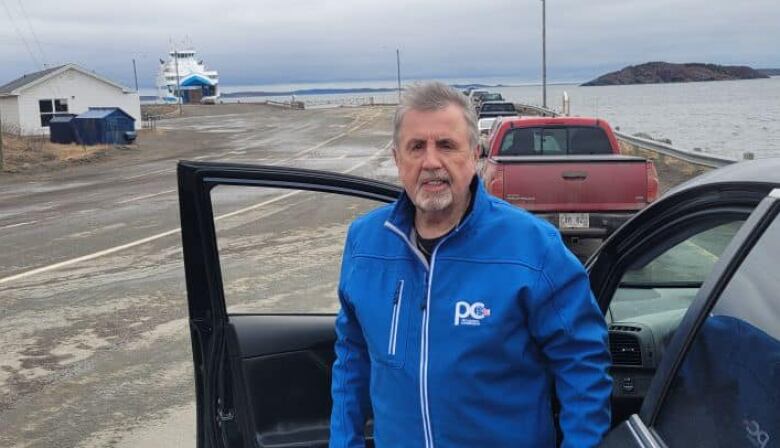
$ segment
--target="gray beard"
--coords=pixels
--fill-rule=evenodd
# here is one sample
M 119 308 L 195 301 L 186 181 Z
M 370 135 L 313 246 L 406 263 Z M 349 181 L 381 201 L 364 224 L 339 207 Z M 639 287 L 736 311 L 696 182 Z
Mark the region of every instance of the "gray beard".
M 424 212 L 438 212 L 444 210 L 453 204 L 453 197 L 451 188 L 442 192 L 433 194 L 432 194 L 421 191 L 418 192 L 414 202 L 417 208 Z

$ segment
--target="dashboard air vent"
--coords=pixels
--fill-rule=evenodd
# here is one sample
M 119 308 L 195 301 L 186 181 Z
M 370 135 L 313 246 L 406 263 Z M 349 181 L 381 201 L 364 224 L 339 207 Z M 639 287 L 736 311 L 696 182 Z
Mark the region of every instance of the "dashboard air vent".
M 642 361 L 641 350 L 639 341 L 636 336 L 628 334 L 609 332 L 609 342 L 613 365 L 634 366 L 642 366 Z
M 625 325 L 619 325 L 615 324 L 617 325 L 610 325 L 609 329 L 611 330 L 627 332 L 640 332 L 642 328 L 633 326 Z

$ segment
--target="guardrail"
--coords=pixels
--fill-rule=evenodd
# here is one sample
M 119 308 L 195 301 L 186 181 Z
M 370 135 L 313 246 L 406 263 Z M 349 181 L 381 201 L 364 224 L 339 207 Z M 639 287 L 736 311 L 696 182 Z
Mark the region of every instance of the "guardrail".
M 307 107 L 348 107 L 371 106 L 375 106 L 398 105 L 398 98 L 397 94 L 375 94 L 373 95 L 350 95 L 348 96 L 338 95 L 330 97 L 324 95 L 311 98 L 306 98 L 305 102 Z
M 265 100 L 265 104 L 273 106 L 288 108 L 295 109 L 304 109 L 305 105 L 303 101 L 285 101 Z
M 730 158 L 680 149 L 660 142 L 630 135 L 619 132 L 615 132 L 617 138 L 635 146 L 670 156 L 687 162 L 714 168 L 719 168 L 737 162 L 736 160 Z
M 537 116 L 548 117 L 555 117 L 561 115 L 554 111 L 538 106 L 531 105 L 519 103 L 515 103 L 515 106 L 521 116 L 530 112 Z

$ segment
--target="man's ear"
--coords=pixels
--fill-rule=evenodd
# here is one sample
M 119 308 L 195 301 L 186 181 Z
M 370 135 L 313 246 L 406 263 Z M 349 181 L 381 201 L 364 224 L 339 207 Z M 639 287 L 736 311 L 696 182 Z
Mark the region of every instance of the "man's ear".
M 397 167 L 398 165 L 398 150 L 396 146 L 392 146 L 391 149 L 394 161 L 396 165 Z

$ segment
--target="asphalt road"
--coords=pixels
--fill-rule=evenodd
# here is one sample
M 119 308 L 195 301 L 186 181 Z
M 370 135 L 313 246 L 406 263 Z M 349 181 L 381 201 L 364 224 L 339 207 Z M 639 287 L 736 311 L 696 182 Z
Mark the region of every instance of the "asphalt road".
M 148 148 L 158 148 L 159 152 L 140 151 L 119 159 L 57 172 L 0 179 L 0 346 L 0 447 L 141 446 L 192 446 L 194 442 L 194 392 L 191 351 L 186 319 L 186 295 L 181 254 L 175 168 L 177 159 L 212 160 L 293 166 L 343 172 L 392 180 L 394 171 L 387 147 L 390 139 L 392 108 L 373 108 L 296 111 L 259 107 L 237 113 L 205 108 L 189 111 L 193 116 L 161 122 L 158 132 L 144 136 Z M 308 264 L 328 269 L 337 264 L 341 235 L 335 224 L 324 230 L 318 242 L 304 241 L 307 226 L 320 220 L 345 222 L 368 205 L 339 207 L 303 193 L 268 191 L 245 194 L 217 191 L 214 196 L 227 273 L 229 261 L 256 257 L 258 269 L 274 266 L 267 274 L 299 279 L 302 271 L 297 247 L 322 248 Z M 306 301 L 281 299 L 290 285 L 257 271 L 250 272 L 260 283 L 276 285 L 264 292 L 275 301 L 305 307 Z M 255 253 L 240 244 L 247 235 L 275 237 Z M 226 281 L 227 291 L 243 291 L 240 280 L 251 275 L 238 271 Z M 232 306 L 246 306 L 258 295 L 231 293 Z M 325 297 L 329 283 L 322 283 L 318 291 Z M 333 309 L 333 303 L 323 299 L 322 308 Z M 260 233 L 256 223 L 268 223 Z

